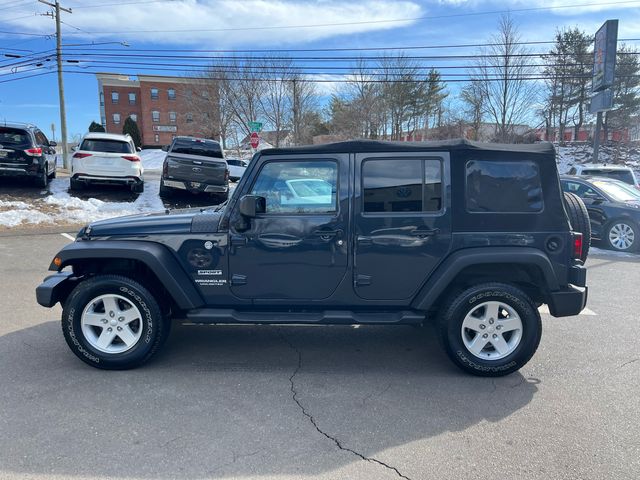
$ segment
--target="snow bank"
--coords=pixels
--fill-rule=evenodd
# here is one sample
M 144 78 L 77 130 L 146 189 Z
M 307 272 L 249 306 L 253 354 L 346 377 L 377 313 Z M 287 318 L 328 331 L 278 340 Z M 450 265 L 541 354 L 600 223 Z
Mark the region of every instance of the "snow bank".
M 141 159 L 143 168 L 146 170 L 161 170 L 166 154 L 167 153 L 159 149 L 145 149 L 137 153 Z

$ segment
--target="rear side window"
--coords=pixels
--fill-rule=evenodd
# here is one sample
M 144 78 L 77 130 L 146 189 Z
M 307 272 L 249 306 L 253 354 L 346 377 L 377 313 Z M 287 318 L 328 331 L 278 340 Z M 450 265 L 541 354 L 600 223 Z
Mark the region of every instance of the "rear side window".
M 0 127 L 0 145 L 11 148 L 18 147 L 31 147 L 31 140 L 30 136 L 27 131 L 8 127 Z
M 442 166 L 440 160 L 411 159 L 375 159 L 362 162 L 363 213 L 418 213 L 439 212 L 442 207 Z
M 84 139 L 79 150 L 108 153 L 134 153 L 132 146 L 127 142 L 108 139 Z
M 583 170 L 583 175 L 603 176 L 604 177 L 611 178 L 625 182 L 625 183 L 634 184 L 634 178 L 632 172 L 628 170 L 606 170 L 592 169 L 590 170 Z
M 466 163 L 466 207 L 469 212 L 476 213 L 535 213 L 543 210 L 543 202 L 541 182 L 538 165 L 532 161 L 497 161 L 473 160 Z
M 195 155 L 216 158 L 223 158 L 222 150 L 219 143 L 216 142 L 199 140 L 193 139 L 195 140 L 176 140 L 171 150 L 172 153 Z

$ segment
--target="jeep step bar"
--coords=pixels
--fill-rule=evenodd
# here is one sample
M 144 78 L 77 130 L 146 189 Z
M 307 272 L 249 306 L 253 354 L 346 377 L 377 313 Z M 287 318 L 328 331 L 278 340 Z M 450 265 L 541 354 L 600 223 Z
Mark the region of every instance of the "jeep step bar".
M 306 312 L 276 311 L 249 311 L 226 309 L 203 308 L 190 311 L 186 314 L 187 323 L 204 324 L 227 324 L 231 323 L 248 324 L 275 323 L 290 324 L 418 324 L 425 321 L 425 314 L 412 311 L 364 312 L 357 312 L 345 310 L 330 310 Z

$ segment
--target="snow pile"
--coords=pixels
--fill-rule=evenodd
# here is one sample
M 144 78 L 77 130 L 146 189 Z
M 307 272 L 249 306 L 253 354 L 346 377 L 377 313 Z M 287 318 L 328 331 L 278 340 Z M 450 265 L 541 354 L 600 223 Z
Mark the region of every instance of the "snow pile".
M 636 170 L 640 170 L 640 147 L 636 146 L 632 146 L 620 143 L 621 144 L 604 145 L 600 147 L 599 158 L 598 164 L 607 164 L 624 166 L 628 166 Z M 593 148 L 592 144 L 580 143 L 575 143 L 562 146 L 556 145 L 558 169 L 560 174 L 566 173 L 574 165 L 589 163 L 593 163 Z
M 164 160 L 166 156 L 166 152 L 160 149 L 145 149 L 137 153 L 141 159 L 143 168 L 146 170 L 161 170 L 163 165 Z
M 40 223 L 48 223 L 52 222 L 49 216 L 37 210 L 32 209 L 30 205 L 21 201 L 4 201 L 0 200 L 0 225 L 12 227 L 25 223 L 37 224 Z

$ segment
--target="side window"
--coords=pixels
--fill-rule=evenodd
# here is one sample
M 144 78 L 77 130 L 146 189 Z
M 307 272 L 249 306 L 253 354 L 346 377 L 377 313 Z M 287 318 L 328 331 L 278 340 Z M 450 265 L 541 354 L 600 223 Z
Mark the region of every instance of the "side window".
M 501 213 L 534 213 L 542 211 L 543 207 L 542 189 L 538 165 L 532 161 L 499 161 L 473 160 L 466 163 L 466 209 L 472 213 L 482 213 L 486 212 Z
M 338 167 L 336 162 L 330 161 L 275 161 L 264 164 L 251 190 L 251 194 L 266 197 L 266 214 L 313 214 L 333 213 L 337 211 L 337 189 Z
M 38 145 L 42 145 L 46 146 L 50 144 L 49 143 L 47 139 L 43 133 L 39 130 L 38 129 L 35 133 L 36 141 Z
M 442 208 L 442 165 L 440 160 L 430 159 L 377 159 L 363 161 L 362 169 L 363 213 L 422 213 L 439 212 Z

